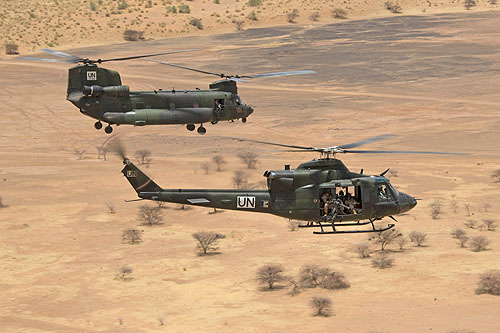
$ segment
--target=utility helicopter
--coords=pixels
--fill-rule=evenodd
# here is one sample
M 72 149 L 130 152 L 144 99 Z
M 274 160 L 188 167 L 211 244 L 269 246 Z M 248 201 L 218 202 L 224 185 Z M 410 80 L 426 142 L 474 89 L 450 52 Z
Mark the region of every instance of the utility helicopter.
M 309 222 L 304 227 L 321 228 L 314 234 L 327 234 L 373 232 L 380 232 L 392 228 L 396 224 L 389 224 L 385 227 L 375 227 L 374 222 L 387 216 L 397 222 L 393 216 L 410 210 L 418 204 L 415 198 L 397 190 L 384 175 L 390 170 L 388 169 L 377 175 L 367 175 L 350 171 L 335 155 L 348 153 L 377 154 L 395 153 L 412 154 L 431 154 L 466 155 L 457 153 L 418 151 L 355 150 L 353 148 L 392 137 L 394 135 L 381 135 L 349 144 L 321 148 L 300 146 L 237 138 L 233 139 L 283 147 L 298 151 L 319 152 L 321 158 L 302 163 L 293 171 L 288 164 L 283 170 L 270 170 L 263 173 L 267 180 L 268 190 L 202 189 L 163 189 L 147 176 L 126 157 L 122 148 L 118 149 L 125 165 L 122 172 L 135 190 L 140 200 L 144 199 L 189 205 L 272 214 L 290 219 Z M 358 230 L 357 227 L 369 224 L 371 228 Z
M 156 125 L 185 124 L 188 131 L 195 131 L 195 124 L 200 124 L 197 130 L 199 134 L 206 134 L 206 128 L 202 125 L 209 122 L 214 125 L 221 121 L 232 121 L 240 119 L 245 123 L 247 119 L 253 112 L 253 108 L 248 105 L 242 103 L 237 91 L 236 82 L 246 82 L 246 79 L 285 76 L 316 73 L 310 70 L 254 74 L 250 75 L 226 75 L 222 73 L 214 73 L 165 62 L 157 61 L 162 64 L 196 71 L 202 73 L 216 75 L 222 78 L 210 84 L 208 90 L 177 90 L 131 91 L 128 85 L 122 85 L 120 74 L 115 71 L 97 66 L 106 62 L 136 59 L 191 51 L 195 49 L 163 52 L 151 54 L 110 59 L 99 59 L 95 60 L 79 57 L 63 52 L 47 49 L 41 50 L 60 58 L 19 57 L 19 59 L 55 62 L 73 63 L 78 65 L 69 69 L 67 93 L 66 99 L 79 108 L 81 113 L 98 120 L 93 126 L 98 130 L 103 127 L 103 122 L 108 124 L 104 129 L 109 135 L 113 130 L 112 125 L 130 124 L 135 126 Z

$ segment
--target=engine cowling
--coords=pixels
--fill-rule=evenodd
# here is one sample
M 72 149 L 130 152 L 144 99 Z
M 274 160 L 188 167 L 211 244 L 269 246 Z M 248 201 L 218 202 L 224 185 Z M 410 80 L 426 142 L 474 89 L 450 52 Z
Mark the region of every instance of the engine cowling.
M 119 98 L 128 97 L 130 93 L 130 88 L 126 85 L 112 86 L 108 86 L 104 87 L 97 85 L 90 86 L 83 86 L 83 94 L 90 97 L 97 97 L 101 96 L 113 98 Z

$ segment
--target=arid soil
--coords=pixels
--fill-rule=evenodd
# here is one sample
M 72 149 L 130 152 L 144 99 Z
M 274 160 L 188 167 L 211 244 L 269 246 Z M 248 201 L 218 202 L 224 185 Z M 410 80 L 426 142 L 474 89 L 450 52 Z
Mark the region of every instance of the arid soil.
M 173 62 L 225 73 L 249 73 L 303 69 L 317 70 L 317 75 L 260 80 L 238 85 L 242 100 L 256 108 L 248 123 L 221 123 L 207 126 L 208 133 L 202 137 L 179 126 L 115 127 L 133 160 L 137 149 L 146 148 L 152 151 L 152 164 L 143 170 L 164 188 L 232 188 L 234 170 L 246 170 L 251 186 L 261 186 L 264 171 L 317 158 L 314 154 L 285 152 L 261 145 L 231 141 L 221 136 L 235 136 L 301 145 L 327 146 L 352 142 L 383 133 L 394 133 L 397 137 L 365 147 L 376 149 L 432 150 L 471 153 L 467 156 L 379 155 L 353 155 L 339 156 L 350 169 L 376 175 L 390 167 L 398 173 L 390 177 L 395 188 L 421 199 L 413 211 L 398 217 L 397 227 L 405 234 L 413 230 L 426 231 L 429 239 L 421 248 L 410 242 L 401 252 L 396 244 L 387 246 L 395 266 L 384 270 L 372 267 L 371 258 L 361 259 L 355 251 L 356 244 L 367 242 L 367 234 L 318 236 L 307 230 L 289 231 L 285 220 L 272 216 L 230 211 L 214 213 L 205 208 L 180 209 L 173 204 L 163 208 L 164 224 L 154 227 L 141 226 L 143 242 L 134 246 L 120 242 L 124 229 L 138 226 L 137 209 L 146 202 L 123 202 L 137 196 L 121 173 L 121 159 L 109 153 L 106 161 L 98 160 L 96 147 L 109 136 L 93 128 L 93 120 L 84 116 L 65 99 L 67 64 L 35 63 L 2 57 L 0 68 L 0 196 L 6 208 L 0 208 L 0 326 L 2 332 L 406 332 L 469 330 L 484 333 L 500 331 L 498 296 L 475 294 L 479 275 L 489 269 L 499 269 L 500 230 L 469 229 L 463 224 L 469 220 L 499 219 L 500 184 L 490 175 L 500 167 L 499 154 L 500 17 L 492 12 L 369 19 L 326 25 L 297 25 L 252 29 L 221 35 L 198 36 L 133 43 L 64 50 L 80 56 L 104 58 L 201 46 L 204 50 L 159 58 Z M 261 291 L 255 277 L 257 269 L 267 263 L 282 263 L 288 276 L 296 277 L 302 265 L 314 263 L 343 272 L 352 286 L 342 290 L 307 289 L 293 297 L 287 284 L 275 291 Z M 121 73 L 123 82 L 135 90 L 207 87 L 212 78 L 139 60 L 105 64 Z M 199 231 L 214 231 L 226 234 L 217 254 L 199 257 L 191 233 Z M 449 232 L 458 227 L 466 229 L 470 236 L 486 236 L 491 242 L 486 251 L 473 252 L 470 247 L 461 248 Z M 312 316 L 309 300 L 319 294 L 333 301 L 333 315 L 326 318 Z M 248 171 L 235 155 L 243 150 L 259 153 L 258 169 Z M 200 166 L 219 153 L 228 161 L 221 173 L 212 168 L 207 176 Z M 134 269 L 128 281 L 115 278 L 124 264 Z M 438 199 L 443 212 L 433 221 L 429 205 Z M 73 151 L 86 150 L 81 161 Z M 106 204 L 114 205 L 116 213 L 110 214 Z M 379 249 L 374 243 L 372 257 Z

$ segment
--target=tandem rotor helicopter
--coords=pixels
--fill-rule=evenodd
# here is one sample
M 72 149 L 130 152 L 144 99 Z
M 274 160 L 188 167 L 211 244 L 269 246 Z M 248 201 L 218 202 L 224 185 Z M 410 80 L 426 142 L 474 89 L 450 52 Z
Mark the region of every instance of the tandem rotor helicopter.
M 78 65 L 69 69 L 67 95 L 66 99 L 79 108 L 81 113 L 98 120 L 93 126 L 98 130 L 103 127 L 103 122 L 108 124 L 104 129 L 109 135 L 113 130 L 112 125 L 127 124 L 137 126 L 154 125 L 185 124 L 188 131 L 194 131 L 196 124 L 200 124 L 197 130 L 199 134 L 206 134 L 204 123 L 216 124 L 222 120 L 232 121 L 240 119 L 245 123 L 247 119 L 253 112 L 253 108 L 242 103 L 237 91 L 236 82 L 246 82 L 246 79 L 274 77 L 316 73 L 310 70 L 267 73 L 248 75 L 229 75 L 201 70 L 161 61 L 154 61 L 161 64 L 195 71 L 201 73 L 219 76 L 221 79 L 210 84 L 208 90 L 178 90 L 130 91 L 129 86 L 123 85 L 119 73 L 99 66 L 102 62 L 129 60 L 183 52 L 194 51 L 194 49 L 173 51 L 151 54 L 110 59 L 102 59 L 92 60 L 49 49 L 40 50 L 46 52 L 62 59 L 53 59 L 30 57 L 19 57 L 19 59 L 55 62 L 73 63 Z
M 283 170 L 270 170 L 263 173 L 267 180 L 268 190 L 202 189 L 163 189 L 147 176 L 126 157 L 122 146 L 117 149 L 123 159 L 124 167 L 122 172 L 135 190 L 140 200 L 144 199 L 189 205 L 272 214 L 290 219 L 309 222 L 299 227 L 308 227 L 321 228 L 314 234 L 328 234 L 374 232 L 380 232 L 392 228 L 396 224 L 390 224 L 382 228 L 377 228 L 373 223 L 386 217 L 396 220 L 393 216 L 410 210 L 418 204 L 415 198 L 397 190 L 384 175 L 390 170 L 388 169 L 378 175 L 365 175 L 362 170 L 358 173 L 350 171 L 335 155 L 340 154 L 352 153 L 363 154 L 384 154 L 388 153 L 466 155 L 459 153 L 419 151 L 353 150 L 363 145 L 393 137 L 387 134 L 344 145 L 320 148 L 300 146 L 237 138 L 232 139 L 242 141 L 247 141 L 288 148 L 296 151 L 319 152 L 321 158 L 302 163 L 294 170 L 287 164 Z M 347 230 L 369 224 L 372 228 L 357 230 Z

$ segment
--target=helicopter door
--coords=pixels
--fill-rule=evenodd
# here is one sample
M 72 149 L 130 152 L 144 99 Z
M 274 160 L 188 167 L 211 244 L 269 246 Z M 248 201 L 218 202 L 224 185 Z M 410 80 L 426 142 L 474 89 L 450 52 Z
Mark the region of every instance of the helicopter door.
M 221 119 L 225 117 L 225 110 L 224 112 L 225 106 L 225 100 L 223 99 L 215 99 L 214 102 L 214 118 L 217 120 Z
M 399 210 L 399 203 L 396 198 L 396 196 L 391 187 L 386 184 L 377 184 L 376 197 L 376 214 L 379 216 L 389 215 L 397 213 Z
M 362 213 L 362 194 L 360 186 L 356 185 L 356 186 L 335 187 L 327 188 L 323 188 L 323 191 L 320 191 L 320 207 L 322 216 L 329 215 L 355 215 Z

